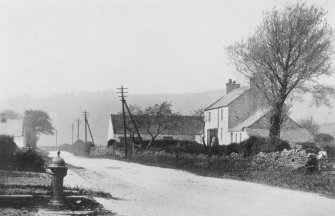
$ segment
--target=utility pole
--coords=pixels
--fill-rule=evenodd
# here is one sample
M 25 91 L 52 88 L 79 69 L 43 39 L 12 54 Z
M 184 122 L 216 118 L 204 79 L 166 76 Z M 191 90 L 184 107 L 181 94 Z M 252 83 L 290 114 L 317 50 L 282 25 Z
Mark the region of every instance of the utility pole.
M 78 117 L 77 122 L 77 139 L 78 141 L 80 136 L 79 135 L 80 129 L 79 131 L 80 127 L 80 120 Z
M 87 120 L 89 113 L 85 110 L 83 113 L 84 118 L 85 130 L 85 142 L 87 145 Z
M 55 130 L 56 140 L 55 139 L 56 143 L 56 152 L 58 149 L 58 145 L 57 134 L 57 130 Z
M 121 91 L 116 93 L 118 93 L 122 95 L 118 97 L 121 97 L 122 106 L 123 120 L 124 137 L 124 141 L 125 157 L 129 156 L 128 155 L 128 147 L 127 143 L 126 128 L 126 124 L 125 107 L 125 97 L 127 97 L 123 94 L 129 93 L 124 91 L 128 89 L 129 88 L 123 88 L 125 87 L 121 86 L 122 87 L 117 89 Z
M 93 145 L 95 145 L 94 139 L 92 134 L 90 126 L 88 120 L 86 121 L 88 128 L 91 138 Z
M 72 134 L 71 132 L 72 137 L 71 135 L 72 139 L 72 145 L 74 141 L 74 125 L 72 122 L 71 127 Z

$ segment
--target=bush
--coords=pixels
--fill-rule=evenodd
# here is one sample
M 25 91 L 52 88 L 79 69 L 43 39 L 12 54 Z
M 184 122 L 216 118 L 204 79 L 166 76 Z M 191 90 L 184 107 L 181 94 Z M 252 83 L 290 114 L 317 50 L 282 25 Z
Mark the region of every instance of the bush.
M 311 142 L 301 142 L 303 143 L 298 143 L 298 145 L 300 145 L 302 150 L 304 150 L 309 153 L 319 154 L 317 153 L 321 150 L 320 149 L 315 143 Z
M 111 140 L 108 140 L 107 147 L 112 147 L 116 142 L 117 141 L 113 139 L 109 139 Z
M 72 153 L 78 155 L 89 155 L 91 148 L 95 147 L 94 146 L 92 142 L 90 142 L 86 143 L 80 140 L 77 140 L 76 142 L 72 144 Z
M 318 160 L 316 156 L 317 155 L 310 155 L 306 164 L 306 171 L 309 172 L 314 172 L 318 171 Z
M 324 149 L 327 153 L 328 158 L 335 158 L 335 147 L 328 145 L 324 147 Z
M 333 142 L 334 141 L 334 137 L 328 134 L 323 133 L 319 133 L 318 135 L 317 133 L 314 139 L 316 143 L 323 144 L 329 144 Z
M 205 146 L 201 144 L 195 143 L 197 142 L 187 141 L 169 140 L 164 143 L 161 139 L 157 146 L 154 147 L 160 151 L 165 151 L 169 153 L 179 153 L 198 154 L 207 154 L 208 152 L 208 147 Z
M 72 145 L 70 144 L 63 144 L 59 146 L 59 150 L 63 151 L 72 152 Z
M 45 165 L 48 160 L 47 156 L 41 152 L 39 152 L 30 148 L 28 149 L 22 149 L 18 151 L 15 155 L 15 164 L 17 169 L 25 171 L 44 172 L 45 172 Z
M 236 143 L 232 143 L 228 145 L 227 144 L 226 150 L 226 154 L 229 155 L 232 153 L 240 153 L 241 151 L 241 145 Z
M 0 165 L 3 165 L 1 166 L 12 164 L 14 157 L 15 152 L 19 149 L 18 148 L 16 145 L 12 136 L 4 135 L 0 135 Z
M 245 156 L 257 155 L 260 152 L 267 152 L 266 145 L 267 147 L 267 140 L 264 138 L 262 137 L 252 136 L 247 139 L 248 140 L 243 141 L 240 143 L 243 154 Z
M 271 152 L 275 152 L 282 151 L 285 149 L 290 150 L 291 148 L 288 142 L 277 138 L 275 139 L 266 138 L 262 137 L 252 136 L 247 139 L 248 140 L 243 141 L 240 143 L 241 147 L 241 150 L 244 156 L 258 155 L 261 152 L 267 152 L 265 153 Z
M 215 155 L 221 155 L 219 156 L 227 155 L 228 153 L 228 146 L 224 145 L 216 145 L 218 146 L 213 146 L 212 149 L 212 154 Z M 230 153 L 235 152 L 236 154 L 236 151 L 234 151 L 234 147 L 230 147 L 229 150 L 232 152 Z
M 283 151 L 284 149 L 288 150 L 292 149 L 291 148 L 288 142 L 284 140 L 282 140 L 278 138 L 275 140 L 275 144 L 272 150 L 272 151 L 276 152 L 279 151 Z

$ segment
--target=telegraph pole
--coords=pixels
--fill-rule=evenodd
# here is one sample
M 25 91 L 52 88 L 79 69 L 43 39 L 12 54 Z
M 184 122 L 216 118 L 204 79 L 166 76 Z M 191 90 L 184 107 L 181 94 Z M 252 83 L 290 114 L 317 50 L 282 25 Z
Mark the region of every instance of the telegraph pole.
M 87 145 L 87 120 L 89 113 L 85 110 L 83 113 L 84 118 L 85 130 L 85 142 Z
M 72 122 L 71 127 L 72 134 L 71 132 L 72 137 L 71 135 L 72 139 L 72 145 L 74 141 L 74 125 Z
M 78 117 L 77 122 L 77 140 L 79 140 L 79 136 L 80 138 L 79 133 L 80 129 L 79 131 L 80 125 L 80 120 Z
M 58 148 L 57 132 L 57 130 L 55 130 L 56 140 L 55 139 L 56 143 L 56 152 Z
M 117 89 L 120 90 L 119 94 L 120 94 L 122 95 L 118 97 L 121 97 L 122 106 L 123 120 L 124 137 L 124 141 L 125 157 L 129 156 L 128 155 L 128 147 L 127 143 L 126 128 L 126 124 L 125 107 L 125 97 L 127 97 L 123 94 L 129 93 L 124 91 L 128 89 L 129 88 L 123 88 L 125 87 L 121 86 L 122 87 Z

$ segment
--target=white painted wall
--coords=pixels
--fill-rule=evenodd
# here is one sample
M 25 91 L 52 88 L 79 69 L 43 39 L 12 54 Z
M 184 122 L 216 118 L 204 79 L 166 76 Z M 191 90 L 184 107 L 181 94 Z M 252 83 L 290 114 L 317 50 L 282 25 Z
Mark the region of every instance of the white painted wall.
M 223 107 L 221 108 L 205 111 L 204 116 L 205 114 L 205 139 L 207 143 L 207 130 L 210 129 L 217 129 L 218 131 L 218 140 L 220 145 L 226 145 L 230 143 L 230 139 L 228 131 L 228 107 Z
M 19 148 L 21 148 L 25 147 L 25 141 L 24 143 L 25 140 L 23 136 L 16 136 L 15 138 L 14 136 L 14 141 Z
M 240 143 L 240 142 L 245 140 L 249 138 L 248 134 L 244 131 L 239 131 L 237 132 L 229 132 L 229 140 L 230 142 L 228 143 Z

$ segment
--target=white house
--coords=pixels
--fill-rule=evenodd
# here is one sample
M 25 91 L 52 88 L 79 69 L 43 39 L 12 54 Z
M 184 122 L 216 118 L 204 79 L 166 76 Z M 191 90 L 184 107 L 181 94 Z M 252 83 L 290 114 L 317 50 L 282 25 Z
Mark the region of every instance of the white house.
M 5 117 L 1 117 L 0 120 L 0 135 L 6 135 L 13 136 L 14 140 L 14 141 L 18 147 L 23 148 L 21 147 L 26 147 L 26 141 L 23 126 L 23 119 L 6 119 Z
M 256 87 L 251 84 L 250 87 L 242 87 L 234 81 L 230 79 L 226 86 L 226 94 L 205 109 L 204 115 L 205 117 L 205 132 L 206 144 L 210 145 L 214 136 L 217 138 L 220 145 L 226 145 L 232 143 L 239 143 L 251 136 L 259 136 L 266 137 L 269 133 L 269 111 L 262 108 Z M 283 124 L 281 130 L 281 139 L 286 140 L 291 144 L 302 142 L 313 141 L 312 135 L 305 129 L 300 127 L 294 120 L 287 116 L 286 120 Z

